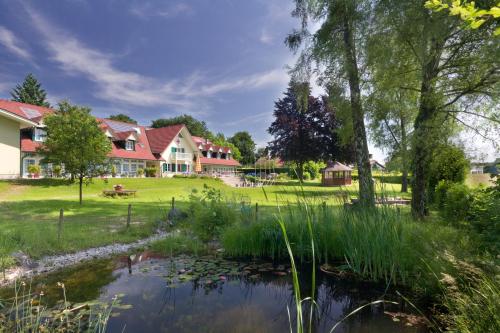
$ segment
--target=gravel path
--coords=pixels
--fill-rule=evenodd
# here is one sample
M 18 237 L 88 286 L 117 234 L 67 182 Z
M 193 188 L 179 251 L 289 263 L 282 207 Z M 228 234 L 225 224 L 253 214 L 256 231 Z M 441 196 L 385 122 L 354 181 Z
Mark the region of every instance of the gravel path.
M 87 249 L 79 252 L 61 255 L 45 257 L 37 261 L 31 261 L 28 256 L 21 254 L 17 254 L 17 260 L 23 263 L 20 265 L 6 270 L 4 279 L 0 272 L 0 287 L 6 286 L 12 284 L 17 279 L 36 276 L 37 275 L 53 272 L 57 270 L 89 260 L 105 258 L 117 254 L 126 252 L 146 245 L 150 243 L 164 238 L 171 234 L 163 231 L 159 231 L 150 237 L 126 244 L 115 244 L 94 248 Z

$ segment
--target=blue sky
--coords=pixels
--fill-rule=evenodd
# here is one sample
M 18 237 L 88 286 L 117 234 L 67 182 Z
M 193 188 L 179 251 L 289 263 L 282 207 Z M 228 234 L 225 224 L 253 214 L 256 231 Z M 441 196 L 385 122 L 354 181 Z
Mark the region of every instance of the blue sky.
M 82 0 L 17 2 L 0 0 L 0 97 L 9 98 L 9 91 L 31 71 L 42 83 L 53 105 L 61 99 L 68 99 L 74 103 L 90 106 L 96 116 L 105 116 L 119 112 L 127 114 L 146 125 L 153 119 L 187 113 L 206 121 L 211 129 L 230 135 L 239 130 L 249 130 L 261 145 L 269 139 L 266 129 L 272 120 L 273 102 L 287 86 L 286 64 L 293 64 L 293 56 L 283 43 L 285 35 L 299 23 L 290 16 L 292 0 L 265 1 L 209 0 L 183 1 L 86 1 Z

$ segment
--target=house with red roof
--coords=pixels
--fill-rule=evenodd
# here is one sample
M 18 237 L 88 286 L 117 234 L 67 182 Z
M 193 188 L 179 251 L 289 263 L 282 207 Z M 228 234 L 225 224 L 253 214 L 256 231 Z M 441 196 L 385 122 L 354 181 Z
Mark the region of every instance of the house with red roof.
M 30 164 L 40 164 L 41 157 L 36 152 L 36 148 L 45 141 L 46 134 L 43 122 L 44 117 L 54 112 L 53 110 L 49 108 L 0 99 L 0 178 L 16 178 L 27 174 L 27 169 Z
M 101 128 L 110 141 L 112 149 L 108 156 L 113 166 L 113 172 L 116 176 L 123 177 L 133 177 L 137 176 L 139 168 L 143 170 L 150 167 L 159 168 L 159 160 L 152 152 L 146 131 L 146 127 L 134 124 L 102 118 L 97 118 Z
M 134 177 L 138 175 L 138 170 L 153 167 L 158 170 L 157 177 L 167 177 L 176 174 L 202 173 L 211 174 L 218 174 L 234 173 L 240 164 L 232 158 L 232 153 L 230 147 L 222 147 L 215 145 L 208 140 L 192 136 L 184 125 L 175 125 L 162 128 L 149 128 L 139 125 L 101 118 L 97 118 L 99 125 L 111 143 L 112 149 L 108 156 L 113 168 L 113 175 L 120 177 Z M 36 151 L 45 141 L 47 134 L 43 118 L 55 111 L 49 108 L 9 101 L 0 99 L 0 178 L 29 177 L 28 168 L 31 164 L 41 165 L 42 176 L 52 176 L 52 165 L 43 162 L 43 156 Z
M 192 137 L 200 153 L 199 163 L 201 172 L 208 174 L 228 174 L 235 173 L 237 167 L 241 166 L 240 163 L 232 158 L 232 152 L 229 147 L 217 146 L 207 139 L 194 136 Z

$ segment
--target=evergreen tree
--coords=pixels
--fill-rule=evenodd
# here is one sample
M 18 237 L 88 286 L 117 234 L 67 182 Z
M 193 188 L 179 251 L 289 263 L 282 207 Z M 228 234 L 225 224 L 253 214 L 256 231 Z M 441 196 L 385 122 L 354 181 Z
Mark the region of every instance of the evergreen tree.
M 46 99 L 46 94 L 45 90 L 41 88 L 41 85 L 31 72 L 25 77 L 24 81 L 21 85 L 17 85 L 11 92 L 12 100 L 15 101 L 35 105 L 46 107 L 50 107 L 50 105 Z

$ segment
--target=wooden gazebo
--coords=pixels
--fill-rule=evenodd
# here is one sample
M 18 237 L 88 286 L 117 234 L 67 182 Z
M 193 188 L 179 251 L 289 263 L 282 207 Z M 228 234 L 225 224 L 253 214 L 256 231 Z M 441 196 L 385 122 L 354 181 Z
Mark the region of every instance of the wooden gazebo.
M 338 162 L 329 163 L 327 167 L 322 170 L 322 186 L 334 186 L 351 185 L 351 180 L 352 182 L 351 175 L 352 169 L 347 166 L 343 164 Z

